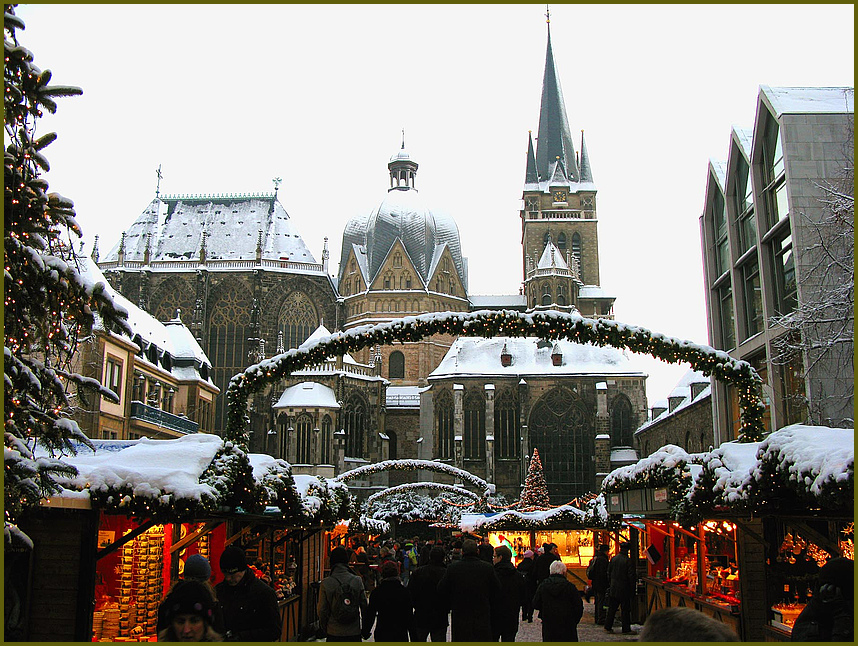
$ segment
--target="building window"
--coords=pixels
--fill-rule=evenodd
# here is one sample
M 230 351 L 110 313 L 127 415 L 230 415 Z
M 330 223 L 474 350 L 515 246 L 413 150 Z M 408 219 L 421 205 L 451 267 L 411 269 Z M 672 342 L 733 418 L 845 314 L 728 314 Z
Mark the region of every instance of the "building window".
M 565 251 L 567 246 L 567 238 L 566 233 L 562 232 L 558 235 L 557 242 L 557 246 L 561 251 Z
M 585 407 L 578 396 L 567 388 L 558 387 L 543 395 L 535 405 L 529 417 L 529 424 L 531 445 L 539 450 L 545 477 L 551 496 L 551 504 L 564 504 L 573 498 L 592 490 L 595 475 L 593 460 L 593 428 L 588 423 Z
M 344 418 L 344 429 L 346 433 L 346 456 L 360 458 L 364 457 L 364 439 L 367 407 L 360 397 L 355 394 L 348 401 L 345 408 Z
M 744 324 L 745 340 L 763 331 L 763 320 L 762 301 L 759 270 L 756 253 L 748 261 L 741 266 L 740 271 L 742 278 L 743 296 Z
M 105 385 L 119 397 L 121 404 L 122 394 L 122 373 L 123 363 L 119 360 L 109 356 L 106 360 Z
M 437 425 L 436 430 L 438 440 L 437 451 L 437 457 L 444 459 L 451 459 L 454 455 L 453 430 L 454 405 L 450 392 L 445 390 L 440 393 L 435 404 L 435 417 Z
M 768 114 L 764 128 L 762 146 L 763 162 L 762 169 L 765 186 L 763 192 L 766 221 L 766 228 L 769 229 L 781 219 L 786 217 L 788 213 L 788 207 L 784 169 L 784 161 L 778 122 Z
M 793 311 L 797 305 L 797 290 L 794 259 L 792 247 L 791 233 L 788 228 L 771 241 L 771 254 L 773 266 L 773 274 L 775 281 L 775 296 L 776 300 L 775 307 L 778 314 L 783 315 Z
M 713 239 L 716 247 L 715 262 L 716 275 L 720 276 L 730 268 L 730 260 L 727 233 L 727 220 L 724 199 L 722 194 L 717 190 L 713 193 L 711 208 L 711 219 L 713 230 Z
M 397 437 L 396 433 L 391 431 L 387 431 L 388 439 L 388 459 L 393 460 L 397 459 L 398 448 L 397 441 Z
M 211 402 L 203 399 L 200 399 L 197 406 L 196 421 L 199 427 L 199 431 L 211 431 L 212 413 L 212 406 Z
M 566 298 L 564 293 L 564 289 L 563 285 L 558 285 L 557 290 L 557 297 L 556 304 L 560 306 L 566 306 Z
M 757 234 L 754 212 L 752 184 L 750 180 L 750 168 L 744 158 L 738 153 L 736 181 L 734 191 L 734 200 L 738 223 L 739 255 L 743 254 L 756 244 Z
M 383 288 L 388 291 L 391 287 L 391 279 L 390 275 L 386 275 L 383 280 Z
M 783 413 L 781 426 L 801 423 L 805 420 L 807 411 L 807 400 L 803 375 L 803 368 L 802 357 L 800 353 L 794 353 L 789 362 L 781 366 L 779 371 L 783 396 Z
M 405 361 L 404 354 L 400 351 L 393 351 L 389 357 L 389 378 L 394 379 L 403 379 L 405 375 Z
M 575 259 L 575 262 L 578 263 L 578 273 L 581 273 L 581 260 L 583 251 L 583 247 L 581 244 L 581 237 L 577 232 L 572 234 L 572 255 Z
M 762 380 L 763 386 L 769 385 L 768 372 L 768 367 L 765 353 L 764 352 L 752 357 L 747 358 L 747 360 L 758 374 Z M 762 388 L 762 398 L 765 403 L 765 409 L 762 420 L 766 434 L 771 430 L 771 402 L 769 397 L 766 393 L 766 389 Z
M 610 415 L 612 446 L 632 446 L 632 435 L 634 431 L 632 417 L 632 407 L 630 402 L 626 396 L 622 395 L 618 395 L 612 403 Z
M 401 254 L 397 253 L 396 253 L 393 258 L 393 267 L 396 268 L 401 268 L 402 266 L 402 258 Z
M 325 415 L 322 421 L 321 428 L 320 447 L 319 464 L 332 464 L 332 443 L 333 439 L 332 434 L 333 423 L 332 419 L 329 415 Z
M 551 287 L 549 283 L 544 283 L 543 286 L 542 305 L 547 306 L 552 304 L 552 300 Z
M 538 212 L 538 198 L 531 196 L 525 197 L 525 205 L 526 211 L 531 212 Z
M 162 410 L 171 413 L 173 412 L 174 397 L 175 393 L 175 389 L 171 386 L 167 386 L 163 392 L 162 406 Z
M 731 286 L 728 280 L 715 290 L 718 296 L 721 350 L 729 350 L 735 348 L 734 321 L 734 312 Z
M 498 458 L 518 458 L 520 453 L 520 445 L 518 425 L 519 410 L 514 392 L 510 389 L 505 389 L 498 394 L 495 400 L 494 423 L 494 435 L 496 443 Z
M 464 415 L 464 459 L 485 459 L 485 400 L 478 391 L 472 390 L 466 393 L 463 403 Z
M 304 413 L 297 418 L 295 427 L 296 433 L 296 463 L 301 464 L 308 464 L 311 462 L 312 432 L 313 421 L 310 415 Z
M 741 427 L 740 406 L 739 408 L 738 394 L 734 386 L 728 384 L 727 389 L 726 413 L 727 417 L 726 419 L 727 423 L 726 426 L 730 435 L 726 438 L 722 438 L 721 442 L 736 440 L 739 436 Z
M 139 372 L 134 372 L 134 375 L 132 383 L 132 401 L 137 401 L 142 402 L 144 398 L 145 376 Z

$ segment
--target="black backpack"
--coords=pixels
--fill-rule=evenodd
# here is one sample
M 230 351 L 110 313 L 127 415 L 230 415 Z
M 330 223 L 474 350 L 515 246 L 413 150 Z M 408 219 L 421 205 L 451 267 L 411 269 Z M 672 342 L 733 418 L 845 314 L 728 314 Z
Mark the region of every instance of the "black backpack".
M 594 556 L 590 561 L 586 571 L 586 575 L 588 579 L 592 580 L 592 573 L 593 575 L 594 566 L 596 563 L 597 557 Z
M 337 623 L 344 624 L 350 624 L 359 619 L 360 606 L 359 593 L 352 588 L 344 585 L 337 579 L 338 588 L 335 590 L 331 608 L 331 616 Z

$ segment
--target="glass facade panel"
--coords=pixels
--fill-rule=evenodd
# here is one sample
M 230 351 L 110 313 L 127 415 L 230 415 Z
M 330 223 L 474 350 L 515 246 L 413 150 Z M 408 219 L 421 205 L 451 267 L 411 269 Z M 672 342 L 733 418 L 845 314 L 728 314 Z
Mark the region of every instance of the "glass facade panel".
M 776 309 L 779 315 L 787 314 L 797 307 L 797 291 L 794 260 L 792 246 L 791 233 L 787 231 L 772 240 L 772 250 L 773 274 L 775 279 L 776 293 Z
M 721 349 L 725 350 L 729 350 L 735 347 L 734 324 L 734 314 L 732 292 L 729 283 L 719 287 L 717 291 L 720 310 L 720 319 Z
M 745 318 L 744 327 L 745 339 L 749 338 L 763 330 L 763 321 L 762 300 L 759 271 L 756 254 L 748 262 L 742 265 L 741 270 L 743 285 L 743 301 Z
M 713 226 L 713 237 L 716 247 L 716 274 L 719 276 L 728 270 L 730 265 L 730 260 L 727 236 L 727 219 L 724 199 L 721 193 L 716 191 L 713 197 L 711 205 L 711 215 Z

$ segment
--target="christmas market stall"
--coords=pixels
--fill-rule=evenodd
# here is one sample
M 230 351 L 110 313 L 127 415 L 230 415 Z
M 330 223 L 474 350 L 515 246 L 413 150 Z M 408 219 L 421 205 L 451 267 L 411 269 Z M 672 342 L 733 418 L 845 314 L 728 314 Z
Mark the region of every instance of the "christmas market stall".
M 820 564 L 833 556 L 851 556 L 851 525 L 853 466 L 853 430 L 795 425 L 779 430 L 759 442 L 729 442 L 710 452 L 691 454 L 670 444 L 637 462 L 609 473 L 602 485 L 608 512 L 641 529 L 638 550 L 646 559 L 644 612 L 671 606 L 691 606 L 731 626 L 744 641 L 788 639 L 788 626 L 802 609 Z
M 61 479 L 62 491 L 42 501 L 40 509 L 20 525 L 31 541 L 6 555 L 7 599 L 11 595 L 19 610 L 15 635 L 23 641 L 154 641 L 159 603 L 175 581 L 181 578 L 188 557 L 197 553 L 210 560 L 214 582 L 220 581 L 219 556 L 228 544 L 243 547 L 255 575 L 269 582 L 277 590 L 283 623 L 282 639 L 294 639 L 316 619 L 312 586 L 321 579 L 323 535 L 342 516 L 349 516 L 350 502 L 347 489 L 338 483 L 311 476 L 292 476 L 289 464 L 266 455 L 247 454 L 236 444 L 208 434 L 195 434 L 172 440 L 97 441 L 64 460 L 78 471 Z

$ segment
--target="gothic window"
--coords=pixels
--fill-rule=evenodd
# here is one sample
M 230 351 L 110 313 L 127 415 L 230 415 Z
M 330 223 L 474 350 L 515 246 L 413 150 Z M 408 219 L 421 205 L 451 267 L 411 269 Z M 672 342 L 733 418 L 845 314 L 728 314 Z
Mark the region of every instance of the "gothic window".
M 478 390 L 470 390 L 465 395 L 463 403 L 464 419 L 464 459 L 485 459 L 485 400 Z
M 392 460 L 397 459 L 398 448 L 397 443 L 397 437 L 396 433 L 392 431 L 387 431 L 388 439 L 388 459 Z
M 551 238 L 550 233 L 551 232 L 546 231 L 543 236 L 543 249 L 549 242 Z
M 320 318 L 316 309 L 308 297 L 303 293 L 295 291 L 288 296 L 281 307 L 278 319 L 278 330 L 283 330 L 284 344 L 285 349 L 296 348 L 308 338 L 318 325 Z
M 567 238 L 566 233 L 562 232 L 558 235 L 557 242 L 557 247 L 562 251 L 566 251 L 567 242 Z
M 525 199 L 526 207 L 526 211 L 530 212 L 534 212 L 538 211 L 538 198 L 530 196 Z
M 510 389 L 504 389 L 495 397 L 494 426 L 495 444 L 498 458 L 518 458 L 520 444 L 518 426 L 518 419 L 519 413 L 517 401 L 514 392 Z
M 585 405 L 577 395 L 567 388 L 557 387 L 542 396 L 535 405 L 529 417 L 531 445 L 539 450 L 552 504 L 563 504 L 575 497 L 593 489 L 594 479 L 592 428 L 588 424 Z
M 311 460 L 312 442 L 312 434 L 313 420 L 309 414 L 303 413 L 297 419 L 295 425 L 296 455 L 296 463 L 301 464 L 310 464 Z
M 333 424 L 332 419 L 329 415 L 325 415 L 322 421 L 321 428 L 320 447 L 319 464 L 332 464 L 332 447 L 333 437 L 332 432 Z
M 248 290 L 241 288 L 240 283 L 230 283 L 223 286 L 218 297 L 214 298 L 209 326 L 209 340 L 207 352 L 213 366 L 212 377 L 214 382 L 224 394 L 232 376 L 244 370 L 248 363 L 246 341 L 249 334 L 248 322 L 251 306 Z M 215 420 L 214 429 L 225 429 L 227 417 L 227 397 L 221 396 L 216 399 Z
M 566 305 L 566 300 L 564 286 L 562 285 L 558 285 L 557 290 L 557 299 L 556 301 L 557 305 L 563 306 Z
M 391 353 L 389 359 L 389 378 L 394 379 L 400 379 L 404 378 L 405 368 L 405 361 L 404 354 L 398 350 Z
M 455 295 L 456 291 L 455 289 L 455 285 L 453 280 L 452 277 L 449 281 L 449 292 L 451 295 Z
M 454 458 L 453 429 L 454 406 L 452 396 L 449 391 L 444 390 L 440 393 L 435 403 L 436 435 L 438 441 L 436 457 L 443 459 Z
M 354 286 L 353 293 L 357 294 L 361 291 L 361 287 L 360 280 L 359 278 L 355 278 L 354 281 Z
M 402 258 L 401 254 L 397 253 L 396 253 L 393 258 L 393 267 L 396 268 L 401 268 L 402 266 Z
M 367 406 L 361 397 L 355 393 L 346 402 L 344 414 L 344 429 L 346 433 L 346 440 L 345 455 L 348 457 L 355 457 L 360 458 L 364 457 L 364 442 Z
M 405 289 L 411 289 L 412 287 L 412 278 L 410 274 L 406 273 L 405 276 Z
M 155 292 L 150 300 L 152 315 L 160 321 L 166 321 L 174 319 L 177 314 L 177 310 L 181 310 L 180 317 L 186 324 L 191 321 L 193 315 L 195 296 L 188 284 L 180 279 L 173 278 L 165 281 Z
M 612 403 L 610 416 L 611 422 L 611 437 L 613 446 L 632 446 L 632 438 L 634 429 L 632 419 L 632 407 L 627 397 L 623 395 L 618 395 Z
M 691 443 L 691 432 L 686 430 L 684 444 L 682 448 L 688 452 L 692 452 L 694 448 L 690 445 Z
M 571 250 L 572 256 L 576 259 L 580 273 L 581 268 L 582 254 L 582 242 L 580 234 L 576 232 L 572 236 L 571 246 Z
M 547 282 L 543 284 L 542 306 L 546 306 L 551 305 L 552 302 L 551 285 Z
M 391 277 L 389 274 L 384 276 L 383 283 L 383 288 L 388 291 L 391 287 Z

